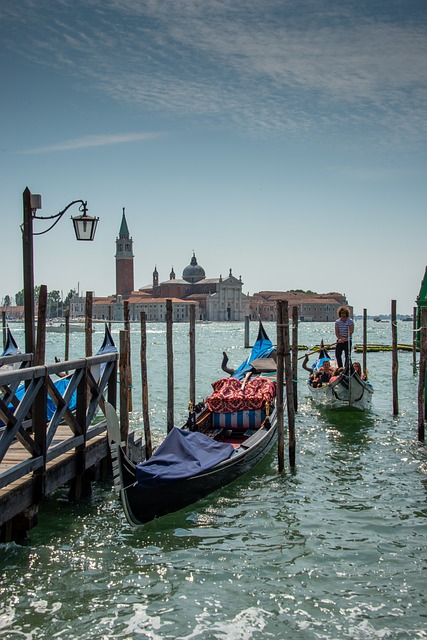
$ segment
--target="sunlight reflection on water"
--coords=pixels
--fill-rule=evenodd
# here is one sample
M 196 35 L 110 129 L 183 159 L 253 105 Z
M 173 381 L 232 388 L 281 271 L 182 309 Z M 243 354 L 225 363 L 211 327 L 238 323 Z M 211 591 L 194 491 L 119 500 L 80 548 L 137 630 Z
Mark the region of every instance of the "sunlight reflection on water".
M 80 505 L 68 505 L 65 490 L 43 503 L 38 526 L 31 531 L 29 546 L 4 545 L 0 549 L 1 582 L 0 631 L 1 638 L 159 638 L 256 640 L 261 637 L 319 639 L 426 638 L 425 607 L 427 465 L 425 448 L 417 445 L 417 379 L 412 375 L 411 353 L 399 354 L 400 416 L 391 416 L 391 353 L 368 354 L 369 375 L 375 389 L 372 411 L 367 415 L 350 412 L 335 413 L 313 408 L 304 385 L 304 371 L 300 372 L 296 470 L 277 475 L 275 450 L 249 475 L 187 509 L 135 530 L 129 527 L 110 485 L 97 485 L 90 501 Z M 197 397 L 209 394 L 211 381 L 220 376 L 221 351 L 226 350 L 233 365 L 245 358 L 243 325 L 197 325 Z M 165 331 L 153 325 L 149 332 L 156 341 L 150 346 L 149 389 L 155 441 L 160 442 L 165 432 L 165 392 L 166 386 Z M 176 423 L 186 419 L 188 390 L 188 325 L 174 326 L 176 369 Z M 132 425 L 141 430 L 138 329 L 132 331 L 134 402 Z M 331 325 L 301 325 L 299 342 L 312 346 L 322 337 L 331 341 Z M 390 325 L 371 323 L 369 342 L 390 342 Z M 409 323 L 399 323 L 400 342 L 411 342 Z M 60 338 L 54 333 L 49 355 L 60 355 Z M 275 326 L 267 322 L 266 330 L 275 340 Z M 74 350 L 82 337 L 73 333 Z

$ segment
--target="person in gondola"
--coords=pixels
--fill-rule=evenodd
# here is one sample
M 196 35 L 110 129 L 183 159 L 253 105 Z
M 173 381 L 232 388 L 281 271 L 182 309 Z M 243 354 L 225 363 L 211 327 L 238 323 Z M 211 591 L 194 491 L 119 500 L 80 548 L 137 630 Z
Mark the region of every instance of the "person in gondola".
M 309 378 L 309 384 L 314 387 L 318 387 L 323 385 L 329 383 L 332 376 L 333 376 L 334 372 L 331 366 L 330 360 L 325 360 L 320 368 L 317 370 L 308 366 L 308 355 L 306 355 L 301 366 L 310 373 Z
M 347 369 L 351 347 L 352 335 L 354 331 L 354 322 L 350 317 L 350 313 L 348 307 L 340 307 L 338 311 L 338 318 L 335 322 L 335 333 L 337 340 L 335 351 L 336 362 L 339 368 L 343 366 L 342 354 L 344 353 L 345 359 L 344 367 Z
M 359 362 L 353 362 L 353 367 L 355 371 L 359 376 L 362 380 L 367 381 L 367 377 L 366 373 L 362 372 L 362 370 L 361 366 Z
M 314 377 L 312 384 L 313 387 L 320 387 L 324 385 L 329 383 L 334 373 L 333 369 L 331 368 L 331 364 L 329 360 L 325 360 L 320 368 L 315 372 Z

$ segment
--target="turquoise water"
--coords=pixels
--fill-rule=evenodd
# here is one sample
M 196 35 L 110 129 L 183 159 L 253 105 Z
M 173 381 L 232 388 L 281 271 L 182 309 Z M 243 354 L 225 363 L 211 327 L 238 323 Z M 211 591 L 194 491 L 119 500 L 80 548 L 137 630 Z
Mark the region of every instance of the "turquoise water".
M 296 418 L 297 446 L 296 469 L 278 474 L 275 450 L 251 474 L 193 506 L 138 529 L 130 529 L 110 485 L 97 485 L 90 501 L 78 506 L 67 505 L 65 490 L 46 500 L 27 546 L 8 544 L 0 547 L 1 594 L 0 603 L 0 639 L 26 638 L 217 639 L 299 638 L 309 640 L 427 638 L 427 460 L 425 446 L 417 443 L 417 377 L 412 374 L 412 353 L 399 353 L 399 417 L 392 417 L 391 352 L 368 354 L 369 377 L 375 388 L 373 409 L 366 415 L 346 411 L 333 413 L 315 409 L 306 393 L 304 371 L 300 368 L 299 409 Z M 233 365 L 245 358 L 243 324 L 202 324 L 196 326 L 198 399 L 210 393 L 210 381 L 220 376 L 221 351 L 226 350 Z M 154 441 L 159 442 L 164 435 L 166 410 L 165 325 L 148 326 L 150 408 Z M 186 418 L 189 384 L 188 325 L 174 325 L 175 388 L 175 422 L 179 424 Z M 141 429 L 141 396 L 139 370 L 139 326 L 132 327 L 134 429 Z M 333 342 L 333 324 L 299 326 L 299 342 L 310 347 L 322 339 Z M 369 323 L 368 342 L 391 343 L 390 323 Z M 49 335 L 48 361 L 62 356 L 64 336 Z M 398 342 L 411 343 L 411 323 L 398 322 Z M 73 333 L 70 358 L 82 356 L 84 337 Z M 94 333 L 94 351 L 100 345 L 103 333 Z M 275 325 L 266 323 L 268 334 L 275 341 Z M 251 341 L 256 338 L 256 324 L 251 323 Z M 361 334 L 361 323 L 357 323 L 355 342 Z M 118 326 L 113 325 L 113 334 L 118 344 Z M 17 327 L 15 337 L 23 344 Z

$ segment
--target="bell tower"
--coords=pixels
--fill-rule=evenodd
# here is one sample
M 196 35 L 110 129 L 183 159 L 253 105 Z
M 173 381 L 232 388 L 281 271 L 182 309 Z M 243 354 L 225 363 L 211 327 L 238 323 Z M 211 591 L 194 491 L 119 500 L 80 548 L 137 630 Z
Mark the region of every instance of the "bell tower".
M 123 210 L 122 219 L 118 237 L 116 239 L 116 295 L 120 295 L 128 297 L 134 289 L 134 266 L 133 241 L 130 236 L 125 215 L 125 207 Z

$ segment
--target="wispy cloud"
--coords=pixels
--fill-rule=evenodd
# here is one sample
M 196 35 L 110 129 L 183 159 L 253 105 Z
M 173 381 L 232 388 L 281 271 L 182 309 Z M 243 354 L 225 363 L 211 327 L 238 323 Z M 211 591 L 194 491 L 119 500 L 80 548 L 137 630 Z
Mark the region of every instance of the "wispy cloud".
M 39 40 L 24 39 L 28 57 L 44 65 L 53 65 L 86 81 L 86 90 L 94 90 L 135 108 L 160 114 L 201 118 L 215 126 L 230 126 L 248 131 L 313 135 L 320 130 L 361 129 L 384 141 L 425 139 L 427 135 L 426 99 L 427 89 L 427 42 L 425 21 L 408 11 L 406 0 L 395 0 L 361 5 L 359 0 L 346 2 L 307 0 L 264 0 L 263 4 L 255 0 L 212 0 L 204 3 L 199 0 L 90 0 L 64 0 L 53 4 L 48 0 L 25 0 L 34 33 L 43 32 L 44 38 Z M 24 40 L 10 33 L 9 46 Z M 41 20 L 44 29 L 35 28 Z
M 48 146 L 24 150 L 20 153 L 27 155 L 32 154 L 38 154 L 77 150 L 94 147 L 105 146 L 149 140 L 155 138 L 162 136 L 163 134 L 157 133 L 137 132 L 135 133 L 109 134 L 107 135 L 93 135 L 66 141 Z

